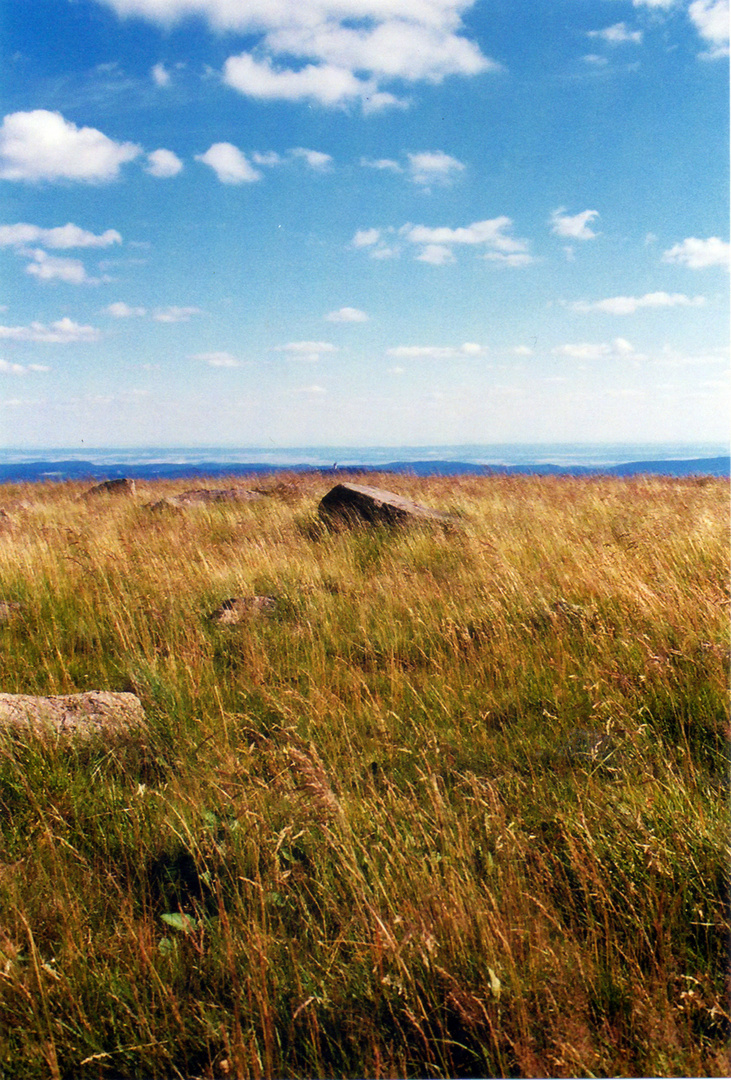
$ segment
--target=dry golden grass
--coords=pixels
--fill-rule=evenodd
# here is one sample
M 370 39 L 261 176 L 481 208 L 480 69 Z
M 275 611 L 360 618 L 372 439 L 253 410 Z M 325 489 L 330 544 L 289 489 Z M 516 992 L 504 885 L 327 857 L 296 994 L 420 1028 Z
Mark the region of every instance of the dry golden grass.
M 7 1078 L 719 1075 L 728 1074 L 726 807 L 728 648 L 728 495 L 721 480 L 368 477 L 463 519 L 459 530 L 325 532 L 314 514 L 328 481 L 296 475 L 262 501 L 153 513 L 144 505 L 190 484 L 139 484 L 136 497 L 78 501 L 84 485 L 5 486 L 0 501 L 13 520 L 0 522 L 0 599 L 23 605 L 0 626 L 2 692 L 61 694 L 89 689 L 132 690 L 141 697 L 151 723 L 150 742 L 106 751 L 3 742 L 0 766 L 0 1073 Z M 277 605 L 227 627 L 207 618 L 227 597 L 275 596 Z

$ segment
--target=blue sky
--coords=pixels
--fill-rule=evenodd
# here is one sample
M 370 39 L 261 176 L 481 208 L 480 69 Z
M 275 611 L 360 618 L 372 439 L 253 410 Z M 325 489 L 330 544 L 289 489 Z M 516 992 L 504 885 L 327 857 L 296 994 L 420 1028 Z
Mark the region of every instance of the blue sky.
M 0 444 L 66 447 L 218 444 L 235 446 L 394 445 L 512 442 L 720 442 L 728 439 L 728 1 L 720 0 L 244 0 L 4 0 L 0 33 L 5 56 L 0 153 L 0 262 L 4 291 L 0 322 Z

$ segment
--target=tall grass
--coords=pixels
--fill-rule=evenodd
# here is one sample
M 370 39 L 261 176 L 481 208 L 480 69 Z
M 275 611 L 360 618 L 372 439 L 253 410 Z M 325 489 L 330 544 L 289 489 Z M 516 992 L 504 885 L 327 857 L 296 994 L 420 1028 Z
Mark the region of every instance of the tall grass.
M 0 691 L 47 694 L 103 689 L 137 692 L 150 720 L 145 743 L 80 749 L 4 738 L 0 751 L 0 1075 L 7 1078 L 727 1075 L 727 851 L 728 519 L 726 485 L 719 481 L 508 478 L 378 481 L 463 518 L 451 532 L 368 529 L 331 533 L 317 527 L 314 510 L 328 482 L 297 476 L 263 501 L 154 513 L 142 505 L 182 486 L 160 482 L 130 498 L 76 499 L 83 488 L 70 484 L 0 489 L 0 504 L 14 515 L 0 537 L 0 598 L 23 605 L 0 628 Z M 273 595 L 278 604 L 231 627 L 206 618 L 228 596 Z

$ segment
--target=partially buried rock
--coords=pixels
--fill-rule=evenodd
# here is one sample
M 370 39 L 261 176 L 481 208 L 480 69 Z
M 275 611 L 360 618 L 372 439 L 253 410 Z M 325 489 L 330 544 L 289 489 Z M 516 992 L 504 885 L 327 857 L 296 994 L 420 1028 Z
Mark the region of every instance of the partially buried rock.
M 115 478 L 96 485 L 82 495 L 84 499 L 106 494 L 117 494 L 134 495 L 136 490 L 135 480 L 128 478 Z
M 220 607 L 210 614 L 209 620 L 220 625 L 232 625 L 240 623 L 253 615 L 273 613 L 277 607 L 276 598 L 271 596 L 249 596 L 251 597 L 232 598 L 225 600 Z
M 197 504 L 202 504 L 255 501 L 263 498 L 263 494 L 248 489 L 238 488 L 231 488 L 227 489 L 197 489 L 184 492 L 170 498 L 174 505 L 183 506 Z
M 394 525 L 427 524 L 454 525 L 459 523 L 455 517 L 411 501 L 399 495 L 383 489 L 343 482 L 332 488 L 319 503 L 319 515 L 327 523 L 333 525 Z
M 0 624 L 7 622 L 15 615 L 23 610 L 23 605 L 17 602 L 4 600 L 0 599 Z
M 9 694 L 0 694 L 0 731 L 18 735 L 27 734 L 42 738 L 59 738 L 64 741 L 84 743 L 97 739 L 106 744 L 144 728 L 145 718 L 140 700 L 134 694 L 97 691 L 85 693 L 50 697 Z

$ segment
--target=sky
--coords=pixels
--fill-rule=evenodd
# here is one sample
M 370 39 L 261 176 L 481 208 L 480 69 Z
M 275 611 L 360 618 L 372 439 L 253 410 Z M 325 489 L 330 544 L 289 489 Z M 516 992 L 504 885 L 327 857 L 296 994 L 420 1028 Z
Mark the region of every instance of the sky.
M 531 442 L 722 442 L 729 438 L 729 175 L 728 0 L 32 0 L 3 0 L 0 28 L 3 63 L 0 139 L 0 445 L 7 447 L 192 446 L 353 446 Z

